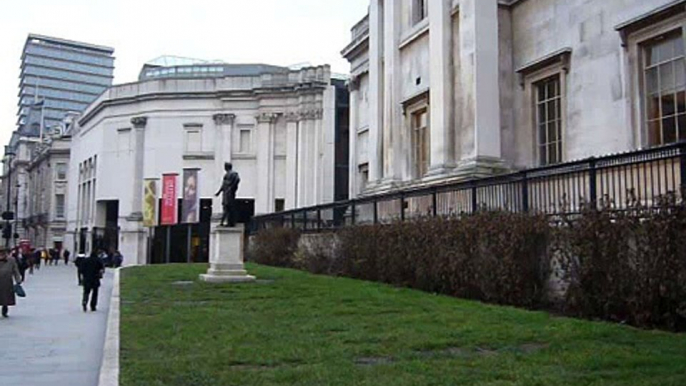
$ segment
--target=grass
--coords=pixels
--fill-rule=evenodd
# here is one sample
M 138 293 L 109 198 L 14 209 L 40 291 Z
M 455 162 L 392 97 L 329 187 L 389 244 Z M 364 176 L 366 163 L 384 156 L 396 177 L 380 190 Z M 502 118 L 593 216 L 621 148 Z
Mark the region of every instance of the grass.
M 316 276 L 296 271 L 249 265 L 248 270 L 262 280 L 256 284 L 214 285 L 197 282 L 197 275 L 207 270 L 204 264 L 129 268 L 122 271 L 121 386 L 292 385 L 499 385 L 686 385 L 686 336 L 654 331 L 644 331 L 624 326 L 554 317 L 548 314 L 495 306 L 347 279 Z

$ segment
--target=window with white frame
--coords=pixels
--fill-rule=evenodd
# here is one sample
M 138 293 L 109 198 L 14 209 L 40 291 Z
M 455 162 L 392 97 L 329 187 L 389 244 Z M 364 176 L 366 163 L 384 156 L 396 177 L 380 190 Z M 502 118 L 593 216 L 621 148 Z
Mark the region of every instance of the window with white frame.
M 413 0 L 412 15 L 412 24 L 415 25 L 422 21 L 428 17 L 428 3 L 427 5 L 428 0 Z
M 65 163 L 57 163 L 56 166 L 56 179 L 59 181 L 65 181 L 67 178 L 67 164 Z
M 653 146 L 671 143 L 686 139 L 686 64 L 684 52 L 684 39 L 680 29 L 676 31 L 661 35 L 643 44 L 642 49 L 642 67 L 645 113 L 645 123 L 648 145 Z
M 415 172 L 417 178 L 421 178 L 425 176 L 428 171 L 430 163 L 430 142 L 428 116 L 428 110 L 425 108 L 411 113 L 412 146 L 413 148 L 414 164 Z
M 537 132 L 538 157 L 540 166 L 555 164 L 562 162 L 563 158 L 562 115 L 562 97 L 560 75 L 557 74 L 537 82 L 533 84 L 533 89 L 535 100 L 535 108 L 534 113 Z
M 65 218 L 65 195 L 63 194 L 56 194 L 55 197 L 55 214 L 56 218 L 61 219 Z
M 202 126 L 198 125 L 186 125 L 185 128 L 185 149 L 186 153 L 198 153 L 202 152 Z

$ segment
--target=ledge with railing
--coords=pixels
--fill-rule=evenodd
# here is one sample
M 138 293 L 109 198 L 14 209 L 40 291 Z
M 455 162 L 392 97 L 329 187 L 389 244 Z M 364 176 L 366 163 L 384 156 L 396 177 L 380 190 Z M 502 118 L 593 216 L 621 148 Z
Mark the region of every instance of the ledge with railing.
M 305 232 L 322 232 L 354 225 L 381 224 L 424 217 L 453 216 L 472 213 L 482 210 L 501 210 L 555 215 L 579 213 L 585 205 L 621 210 L 640 205 L 650 208 L 659 205 L 666 197 L 683 202 L 686 194 L 686 141 L 660 147 L 601 157 L 593 157 L 577 161 L 537 168 L 485 178 L 400 191 L 352 200 L 298 209 L 254 217 L 249 229 L 252 234 L 273 227 L 290 227 Z

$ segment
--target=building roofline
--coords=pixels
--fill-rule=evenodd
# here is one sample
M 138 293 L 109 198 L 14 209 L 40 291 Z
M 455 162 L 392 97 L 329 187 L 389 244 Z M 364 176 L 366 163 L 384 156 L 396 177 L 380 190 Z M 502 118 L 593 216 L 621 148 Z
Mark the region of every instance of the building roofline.
M 38 34 L 30 33 L 26 40 L 26 45 L 33 39 L 44 40 L 48 42 L 51 42 L 79 48 L 82 48 L 99 51 L 112 55 L 115 51 L 114 48 L 106 46 L 98 45 L 60 38 L 52 37 L 44 35 Z

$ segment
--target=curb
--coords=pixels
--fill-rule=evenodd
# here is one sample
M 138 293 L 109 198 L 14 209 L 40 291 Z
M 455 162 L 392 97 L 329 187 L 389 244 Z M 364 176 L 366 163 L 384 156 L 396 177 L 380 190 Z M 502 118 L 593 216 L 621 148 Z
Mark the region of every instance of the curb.
M 107 323 L 107 326 L 102 362 L 100 370 L 98 386 L 119 386 L 119 358 L 120 344 L 119 340 L 120 336 L 120 268 L 115 270 Z

